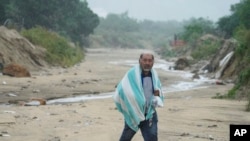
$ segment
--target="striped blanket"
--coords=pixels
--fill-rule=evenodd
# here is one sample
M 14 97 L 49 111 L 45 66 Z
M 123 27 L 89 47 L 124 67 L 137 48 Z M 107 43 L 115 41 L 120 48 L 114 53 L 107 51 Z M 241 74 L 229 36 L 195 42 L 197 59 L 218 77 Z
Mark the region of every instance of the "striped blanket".
M 113 97 L 117 108 L 123 115 L 125 120 L 129 127 L 135 131 L 139 130 L 138 129 L 138 126 L 141 121 L 152 118 L 153 114 L 155 112 L 155 108 L 156 107 L 152 106 L 154 97 L 153 94 L 151 100 L 150 105 L 147 111 L 145 111 L 146 101 L 145 96 L 144 98 L 144 93 L 142 85 L 141 74 L 141 69 L 139 65 L 135 65 L 137 66 L 132 67 L 125 75 L 117 86 L 116 91 Z M 163 96 L 161 90 L 161 84 L 157 74 L 155 70 L 153 69 L 151 70 L 153 83 L 154 90 L 159 90 L 160 92 L 160 97 L 161 103 L 163 100 Z M 145 113 L 147 113 L 146 117 L 145 118 Z

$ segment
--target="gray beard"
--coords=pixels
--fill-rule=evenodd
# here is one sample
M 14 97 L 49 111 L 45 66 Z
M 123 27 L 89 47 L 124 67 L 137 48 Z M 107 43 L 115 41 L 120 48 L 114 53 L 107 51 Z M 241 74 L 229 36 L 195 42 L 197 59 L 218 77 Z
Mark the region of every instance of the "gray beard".
M 149 72 L 151 69 L 143 69 L 143 71 Z

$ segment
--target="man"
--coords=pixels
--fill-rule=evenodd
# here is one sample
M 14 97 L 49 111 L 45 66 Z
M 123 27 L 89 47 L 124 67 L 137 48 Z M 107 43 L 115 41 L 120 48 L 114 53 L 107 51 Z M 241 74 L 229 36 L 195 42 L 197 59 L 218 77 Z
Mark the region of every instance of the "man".
M 157 104 L 154 100 L 158 100 L 158 102 L 162 103 L 163 97 L 161 90 L 161 83 L 155 70 L 152 68 L 154 63 L 154 58 L 153 54 L 149 53 L 144 53 L 140 55 L 139 64 L 130 69 L 126 74 L 121 81 L 117 86 L 116 92 L 114 96 L 114 100 L 118 110 L 123 114 L 125 121 L 125 125 L 121 136 L 119 141 L 131 141 L 136 132 L 140 129 L 143 137 L 145 141 L 158 141 L 157 132 L 158 128 L 157 125 L 158 119 L 156 111 Z

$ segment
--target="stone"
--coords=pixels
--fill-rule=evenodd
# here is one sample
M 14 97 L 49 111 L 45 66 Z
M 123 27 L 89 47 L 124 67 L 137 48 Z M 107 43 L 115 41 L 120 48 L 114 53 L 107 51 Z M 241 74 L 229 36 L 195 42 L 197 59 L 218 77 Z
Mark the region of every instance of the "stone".
M 29 71 L 24 67 L 18 64 L 12 63 L 13 64 L 6 65 L 3 69 L 3 75 L 8 75 L 14 77 L 31 77 L 31 75 Z

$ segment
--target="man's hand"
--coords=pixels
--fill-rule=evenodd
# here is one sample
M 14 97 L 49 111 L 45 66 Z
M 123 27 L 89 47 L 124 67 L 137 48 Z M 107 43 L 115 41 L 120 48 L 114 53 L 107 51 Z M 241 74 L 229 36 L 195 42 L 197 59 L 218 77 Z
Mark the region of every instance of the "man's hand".
M 160 93 L 159 90 L 154 90 L 154 96 L 159 96 Z

